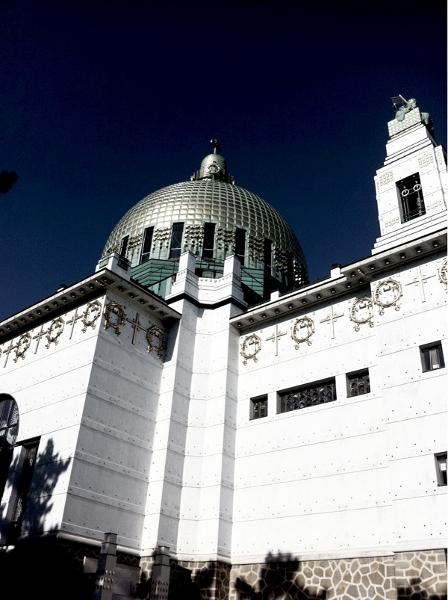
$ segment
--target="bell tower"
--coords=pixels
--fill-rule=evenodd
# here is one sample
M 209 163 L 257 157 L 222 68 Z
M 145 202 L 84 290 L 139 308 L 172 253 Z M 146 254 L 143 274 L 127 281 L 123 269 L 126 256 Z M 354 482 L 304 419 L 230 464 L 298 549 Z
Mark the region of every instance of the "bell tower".
M 428 113 L 421 112 L 415 99 L 406 100 L 402 95 L 391 98 L 396 110 L 395 118 L 388 122 L 389 139 L 386 145 L 386 158 L 383 167 L 378 170 L 375 179 L 380 229 L 380 237 L 376 240 L 372 254 L 390 249 L 399 244 L 405 243 L 432 233 L 443 227 L 446 217 L 447 175 L 445 154 L 442 146 L 436 144 L 433 134 L 432 122 Z

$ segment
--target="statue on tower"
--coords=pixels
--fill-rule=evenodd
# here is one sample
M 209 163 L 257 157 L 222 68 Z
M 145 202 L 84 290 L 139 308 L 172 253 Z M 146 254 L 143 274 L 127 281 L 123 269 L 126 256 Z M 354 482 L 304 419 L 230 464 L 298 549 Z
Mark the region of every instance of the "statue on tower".
M 396 110 L 395 117 L 397 121 L 401 122 L 405 119 L 405 115 L 412 110 L 417 109 L 417 102 L 415 98 L 411 98 L 407 101 L 401 94 L 391 98 L 393 104 Z M 427 126 L 430 131 L 432 131 L 432 121 L 430 117 L 429 113 L 424 112 L 420 112 L 422 122 Z

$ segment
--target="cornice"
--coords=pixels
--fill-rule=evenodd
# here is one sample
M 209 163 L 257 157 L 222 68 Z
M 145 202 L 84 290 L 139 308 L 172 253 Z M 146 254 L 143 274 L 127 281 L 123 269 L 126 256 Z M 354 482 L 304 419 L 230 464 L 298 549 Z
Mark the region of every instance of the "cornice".
M 315 282 L 277 298 L 271 296 L 271 300 L 255 306 L 240 315 L 234 317 L 229 321 L 234 327 L 243 332 L 266 323 L 276 321 L 283 316 L 307 312 L 321 305 L 339 300 L 345 296 L 364 290 L 375 280 L 404 267 L 408 267 L 413 263 L 422 259 L 442 254 L 447 245 L 446 236 L 446 228 L 408 243 L 402 244 L 345 266 L 332 270 L 332 277 Z
M 157 315 L 160 320 L 164 322 L 174 319 L 178 320 L 182 317 L 178 312 L 168 306 L 164 300 L 138 284 L 122 277 L 118 274 L 105 268 L 69 286 L 61 288 L 54 294 L 0 322 L 0 344 L 68 311 L 82 305 L 103 295 L 109 290 L 117 292 L 122 296 L 126 297 L 144 306 Z

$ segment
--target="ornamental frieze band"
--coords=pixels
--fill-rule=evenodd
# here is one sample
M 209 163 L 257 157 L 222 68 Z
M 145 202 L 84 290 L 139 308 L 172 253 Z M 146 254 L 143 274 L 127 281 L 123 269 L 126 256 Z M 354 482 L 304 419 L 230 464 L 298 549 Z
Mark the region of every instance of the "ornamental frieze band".
M 166 347 L 166 335 L 163 329 L 151 323 L 147 326 L 140 323 L 138 312 L 133 320 L 127 319 L 124 307 L 115 302 L 107 303 L 103 310 L 101 302 L 95 300 L 88 304 L 80 315 L 77 308 L 70 319 L 60 317 L 54 318 L 47 326 L 42 325 L 39 331 L 34 335 L 29 331 L 10 341 L 7 347 L 0 348 L 0 356 L 5 357 L 3 368 L 7 366 L 11 352 L 13 355 L 13 359 L 16 364 L 20 359 L 24 360 L 31 349 L 32 344 L 35 340 L 34 354 L 37 354 L 42 338 L 46 340 L 44 347 L 48 350 L 53 345 L 57 345 L 66 331 L 65 338 L 72 339 L 74 329 L 78 320 L 82 324 L 81 332 L 86 333 L 90 327 L 93 331 L 104 312 L 104 330 L 111 329 L 116 335 L 120 335 L 127 324 L 131 324 L 133 330 L 131 342 L 134 346 L 138 330 L 144 331 L 145 350 L 149 353 L 155 354 L 162 361 Z

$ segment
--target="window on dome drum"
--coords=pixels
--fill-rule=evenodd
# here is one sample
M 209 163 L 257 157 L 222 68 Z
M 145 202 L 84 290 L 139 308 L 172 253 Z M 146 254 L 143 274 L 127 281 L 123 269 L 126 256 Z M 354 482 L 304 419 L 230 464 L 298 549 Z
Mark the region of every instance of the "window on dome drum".
M 426 213 L 419 173 L 416 173 L 399 181 L 396 184 L 400 199 L 401 207 L 401 214 L 402 222 L 406 222 L 423 215 Z
M 271 271 L 272 263 L 272 244 L 271 240 L 267 239 L 264 239 L 263 258 L 264 265 L 266 269 L 266 270 Z
M 169 258 L 179 258 L 181 253 L 182 243 L 182 239 L 184 224 L 182 221 L 177 223 L 173 223 L 172 228 L 170 251 Z
M 420 352 L 423 372 L 435 370 L 445 367 L 442 346 L 440 340 L 426 345 L 420 346 Z
M 436 466 L 436 470 L 437 480 L 438 486 L 447 486 L 447 452 L 443 452 L 441 453 L 437 453 L 434 455 Z
M 360 395 L 370 393 L 370 383 L 369 372 L 367 368 L 362 370 L 358 371 L 347 374 L 347 396 L 352 397 Z
M 293 256 L 291 252 L 287 252 L 287 283 L 288 287 L 292 287 L 294 282 L 294 265 Z
M 145 229 L 144 234 L 143 244 L 142 248 L 141 263 L 147 262 L 149 260 L 151 252 L 154 227 L 152 226 Z
M 244 265 L 245 255 L 245 251 L 246 231 L 241 228 L 236 228 L 235 235 L 235 252 L 236 256 L 240 259 L 241 265 Z
M 126 255 L 127 250 L 129 241 L 129 237 L 128 235 L 124 237 L 123 237 L 121 242 L 120 253 L 121 256 L 125 257 Z
M 258 397 L 252 398 L 250 400 L 250 420 L 266 417 L 268 413 L 268 399 L 267 395 L 263 395 Z
M 37 455 L 40 438 L 23 442 L 22 449 L 19 461 L 21 468 L 15 483 L 16 494 L 12 511 L 10 525 L 9 540 L 14 541 L 20 535 L 23 519 L 25 512 Z
M 335 377 L 332 378 L 307 384 L 290 389 L 278 392 L 278 413 L 282 413 L 303 408 L 333 401 L 337 399 L 336 392 Z
M 205 223 L 204 226 L 203 247 L 202 252 L 202 258 L 213 258 L 214 247 L 215 227 L 216 227 L 215 223 Z

